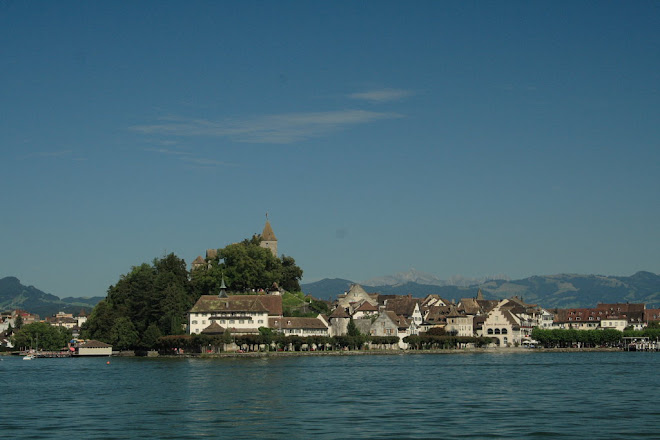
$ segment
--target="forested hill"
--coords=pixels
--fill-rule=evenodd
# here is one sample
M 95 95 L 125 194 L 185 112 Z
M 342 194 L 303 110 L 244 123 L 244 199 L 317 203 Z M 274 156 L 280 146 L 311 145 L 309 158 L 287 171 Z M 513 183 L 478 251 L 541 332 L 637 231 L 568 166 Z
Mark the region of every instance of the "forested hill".
M 69 297 L 62 299 L 56 296 L 42 291 L 33 286 L 23 286 L 18 278 L 10 276 L 0 279 L 0 311 L 7 311 L 15 309 L 22 309 L 39 315 L 43 318 L 54 314 L 60 311 L 77 314 L 84 308 L 88 314 L 98 302 L 102 299 L 101 297 L 85 298 L 77 298 Z
M 650 272 L 641 271 L 631 276 L 612 276 L 565 274 L 542 276 L 535 276 L 519 280 L 495 280 L 468 287 L 424 285 L 413 282 L 391 286 L 362 286 L 367 292 L 385 294 L 411 294 L 415 297 L 422 297 L 433 293 L 449 300 L 476 296 L 478 289 L 481 289 L 486 299 L 502 299 L 516 295 L 523 298 L 525 302 L 536 304 L 549 308 L 593 307 L 599 303 L 633 302 L 638 303 L 646 303 L 647 308 L 660 308 L 660 276 Z M 318 298 L 327 299 L 334 299 L 350 287 L 351 281 L 343 279 L 325 279 L 314 283 L 302 284 L 303 291 Z

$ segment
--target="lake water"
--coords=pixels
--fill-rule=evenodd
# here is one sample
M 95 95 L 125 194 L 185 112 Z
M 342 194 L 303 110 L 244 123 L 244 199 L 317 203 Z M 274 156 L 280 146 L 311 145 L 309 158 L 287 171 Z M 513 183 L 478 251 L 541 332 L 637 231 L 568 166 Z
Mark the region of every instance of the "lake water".
M 135 438 L 185 439 L 202 438 L 342 439 L 347 438 L 389 439 L 416 438 L 608 438 L 660 438 L 660 353 L 545 353 L 525 352 L 462 354 L 199 359 L 187 358 L 96 358 L 23 360 L 19 357 L 0 357 L 0 386 L 4 402 L 0 414 L 0 437 L 21 439 L 78 438 L 120 439 Z

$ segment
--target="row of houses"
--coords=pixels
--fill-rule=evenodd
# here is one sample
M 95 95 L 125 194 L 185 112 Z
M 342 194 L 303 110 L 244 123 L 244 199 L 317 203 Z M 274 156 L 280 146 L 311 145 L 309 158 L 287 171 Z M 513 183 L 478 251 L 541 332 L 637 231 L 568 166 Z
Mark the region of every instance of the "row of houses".
M 651 321 L 660 321 L 660 309 L 646 309 L 644 304 L 600 304 L 594 309 L 562 309 L 548 310 L 533 304 L 528 304 L 518 297 L 501 300 L 485 300 L 480 290 L 475 298 L 463 298 L 458 303 L 450 302 L 436 295 L 429 295 L 424 298 L 396 295 L 382 295 L 375 293 L 367 293 L 359 284 L 353 284 L 348 291 L 340 294 L 332 305 L 334 309 L 329 316 L 319 315 L 314 318 L 286 317 L 282 314 L 282 295 L 206 295 L 201 297 L 188 314 L 188 333 L 221 334 L 228 330 L 234 335 L 257 334 L 262 326 L 286 335 L 307 336 L 339 336 L 347 334 L 349 323 L 353 322 L 362 334 L 374 336 L 399 336 L 399 347 L 406 348 L 404 340 L 406 336 L 419 334 L 433 328 L 443 328 L 447 334 L 462 336 L 482 336 L 491 338 L 496 346 L 509 346 L 533 343 L 531 333 L 534 328 L 571 328 L 578 329 L 613 328 L 619 330 L 630 327 L 639 329 Z
M 13 346 L 10 339 L 12 331 L 16 329 L 19 325 L 27 325 L 39 322 L 44 322 L 51 325 L 64 327 L 70 329 L 74 338 L 79 336 L 80 329 L 82 325 L 87 319 L 87 315 L 83 309 L 77 317 L 72 314 L 61 312 L 41 320 L 38 314 L 34 314 L 20 309 L 15 309 L 0 314 L 0 347 L 11 349 Z

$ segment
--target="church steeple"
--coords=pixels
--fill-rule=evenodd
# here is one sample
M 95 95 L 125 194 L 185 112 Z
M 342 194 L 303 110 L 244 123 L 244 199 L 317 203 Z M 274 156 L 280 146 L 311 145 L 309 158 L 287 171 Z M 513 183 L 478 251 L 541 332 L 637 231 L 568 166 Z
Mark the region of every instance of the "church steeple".
M 261 242 L 260 244 L 262 247 L 270 249 L 273 255 L 277 257 L 277 239 L 275 235 L 268 219 L 268 215 L 266 212 L 266 222 L 263 231 L 261 235 Z

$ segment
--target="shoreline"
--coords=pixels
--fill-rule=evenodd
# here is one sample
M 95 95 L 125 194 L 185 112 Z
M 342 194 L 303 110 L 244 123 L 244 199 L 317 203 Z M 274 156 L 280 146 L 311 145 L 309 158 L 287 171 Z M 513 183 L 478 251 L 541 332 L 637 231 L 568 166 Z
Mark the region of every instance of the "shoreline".
M 343 351 L 339 350 L 325 351 L 273 351 L 238 353 L 240 352 L 200 353 L 188 353 L 180 355 L 161 354 L 137 355 L 133 352 L 119 352 L 106 357 L 133 357 L 156 358 L 255 358 L 278 357 L 325 356 L 376 356 L 443 355 L 478 354 L 517 354 L 540 353 L 574 353 L 597 352 L 627 352 L 621 348 L 608 348 L 604 347 L 594 348 L 536 348 L 532 349 L 519 347 L 510 347 L 506 348 L 478 348 L 422 350 L 363 350 Z M 0 357 L 7 356 L 15 356 L 21 353 L 13 352 L 0 352 Z
M 240 353 L 234 352 L 187 354 L 179 355 L 160 355 L 151 357 L 158 357 L 175 358 L 179 357 L 202 358 L 247 358 L 282 357 L 313 356 L 376 356 L 427 355 L 453 355 L 481 353 L 486 354 L 535 353 L 556 353 L 573 352 L 577 353 L 590 352 L 625 352 L 625 350 L 618 348 L 539 348 L 531 349 L 510 347 L 512 348 L 486 348 L 435 350 L 367 350 L 341 351 L 337 350 L 331 351 L 282 351 L 256 352 Z

